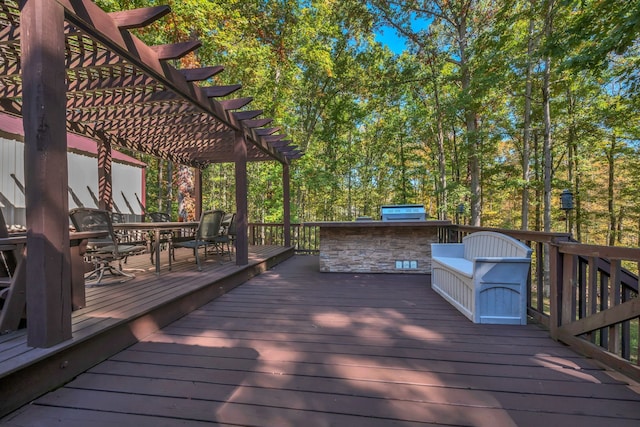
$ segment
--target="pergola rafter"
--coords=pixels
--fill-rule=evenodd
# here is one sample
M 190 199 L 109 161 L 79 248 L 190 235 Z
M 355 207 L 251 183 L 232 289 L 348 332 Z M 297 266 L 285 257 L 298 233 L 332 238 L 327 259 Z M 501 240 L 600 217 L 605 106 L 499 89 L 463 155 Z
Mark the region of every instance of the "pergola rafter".
M 168 6 L 161 6 L 107 14 L 89 0 L 73 1 L 59 1 L 65 7 L 65 65 L 67 77 L 67 119 L 69 123 L 103 125 L 105 130 L 118 136 L 113 146 L 149 153 L 156 152 L 153 146 L 144 146 L 155 143 L 155 138 L 142 138 L 134 141 L 136 135 L 159 135 L 167 131 L 167 123 L 174 119 L 175 127 L 197 125 L 199 129 L 209 124 L 212 130 L 223 134 L 228 149 L 224 150 L 218 138 L 213 149 L 190 153 L 188 165 L 202 167 L 209 164 L 228 160 L 226 156 L 216 157 L 217 150 L 227 153 L 234 144 L 233 132 L 239 130 L 247 137 L 249 145 L 255 145 L 259 150 L 249 150 L 247 161 L 262 161 L 269 158 L 282 162 L 289 161 L 285 151 L 281 151 L 268 144 L 267 132 L 254 130 L 271 123 L 271 119 L 254 120 L 262 111 L 238 111 L 253 101 L 250 97 L 223 99 L 240 90 L 242 85 L 228 85 L 201 87 L 196 82 L 207 80 L 224 71 L 224 66 L 211 66 L 198 69 L 177 70 L 167 62 L 183 56 L 199 47 L 201 42 L 195 40 L 169 45 L 147 46 L 127 30 L 134 28 L 141 28 L 170 13 Z M 20 104 L 23 96 L 21 79 L 20 42 L 21 33 L 18 2 L 4 1 L 0 7 L 0 99 L 16 101 L 12 108 L 2 110 L 15 115 L 15 106 Z M 183 152 L 212 138 L 203 139 L 198 131 L 181 132 L 180 148 Z M 131 117 L 153 117 L 164 116 L 165 120 L 155 121 L 151 120 L 132 122 Z M 191 121 L 191 117 L 199 117 L 195 123 Z

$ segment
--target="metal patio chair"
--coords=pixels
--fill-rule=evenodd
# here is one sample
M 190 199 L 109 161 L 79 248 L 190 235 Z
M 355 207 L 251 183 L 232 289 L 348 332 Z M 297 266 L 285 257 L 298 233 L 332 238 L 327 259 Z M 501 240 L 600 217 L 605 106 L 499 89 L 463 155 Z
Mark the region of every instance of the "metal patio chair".
M 168 213 L 162 212 L 149 212 L 145 215 L 148 215 L 152 223 L 153 222 L 171 222 L 171 217 Z
M 229 260 L 231 260 L 231 246 L 235 243 L 236 229 L 236 225 L 235 221 L 236 215 L 235 213 L 226 214 L 222 222 L 222 232 L 217 236 L 213 240 L 217 248 L 223 256 L 225 253 L 225 245 L 226 247 L 226 252 L 229 256 Z
M 215 238 L 220 235 L 220 230 L 221 224 L 224 214 L 223 210 L 211 210 L 202 212 L 198 228 L 197 229 L 194 238 L 189 240 L 179 240 L 172 242 L 172 247 L 185 247 L 193 249 L 199 272 L 202 268 L 198 250 L 200 248 L 204 248 L 205 259 L 207 254 L 207 248 L 210 246 L 215 246 Z
M 88 208 L 76 208 L 71 210 L 69 214 L 72 222 L 77 231 L 104 231 L 108 233 L 107 237 L 89 240 L 87 248 L 86 257 L 93 265 L 94 269 L 85 274 L 85 280 L 88 285 L 99 285 L 106 274 L 121 278 L 120 283 L 135 277 L 133 274 L 123 271 L 121 262 L 129 256 L 144 252 L 147 248 L 141 245 L 121 243 L 114 232 L 111 212 L 104 210 Z M 112 265 L 117 261 L 117 266 Z

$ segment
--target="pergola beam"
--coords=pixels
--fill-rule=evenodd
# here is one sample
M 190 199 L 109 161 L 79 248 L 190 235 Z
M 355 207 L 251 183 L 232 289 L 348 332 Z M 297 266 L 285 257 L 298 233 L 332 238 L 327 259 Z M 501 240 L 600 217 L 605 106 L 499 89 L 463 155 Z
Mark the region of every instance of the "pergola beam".
M 145 27 L 158 20 L 171 12 L 170 6 L 163 5 L 163 6 L 150 7 L 109 13 L 109 15 L 120 29 L 132 29 Z
M 220 86 L 204 87 L 202 88 L 205 92 L 209 98 L 220 97 L 227 96 L 237 91 L 242 88 L 242 85 L 237 84 L 235 85 Z
M 196 50 L 203 44 L 198 40 L 194 40 L 180 43 L 160 45 L 150 46 L 151 50 L 155 52 L 158 58 L 158 60 L 162 61 L 179 59 Z
M 245 120 L 253 119 L 263 114 L 263 110 L 249 110 L 251 111 L 232 112 L 231 115 L 234 120 L 238 122 Z
M 273 146 L 273 144 L 272 143 L 283 140 L 286 136 L 287 135 L 281 134 L 272 135 L 274 134 L 269 134 L 261 137 L 263 141 L 264 141 Z
M 273 128 L 255 129 L 254 128 L 254 133 L 259 136 L 266 136 L 271 135 L 280 130 L 282 128 L 278 127 L 271 127 Z
M 206 67 L 194 69 L 182 69 L 178 71 L 183 75 L 187 82 L 202 81 L 206 80 L 220 73 L 224 70 L 224 66 L 213 66 L 209 67 Z
M 273 119 L 269 118 L 265 118 L 263 119 L 259 119 L 243 120 L 242 122 L 243 126 L 247 127 L 248 128 L 255 128 L 265 126 L 273 122 Z

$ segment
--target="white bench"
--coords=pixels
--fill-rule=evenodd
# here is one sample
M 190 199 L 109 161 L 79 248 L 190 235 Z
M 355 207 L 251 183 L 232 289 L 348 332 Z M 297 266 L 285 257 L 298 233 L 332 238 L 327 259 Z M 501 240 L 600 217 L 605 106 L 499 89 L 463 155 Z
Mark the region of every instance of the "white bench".
M 517 240 L 499 233 L 482 231 L 471 234 L 463 238 L 463 243 L 432 244 L 432 288 L 467 317 L 475 323 L 510 324 L 526 324 L 527 281 L 531 260 L 531 249 Z

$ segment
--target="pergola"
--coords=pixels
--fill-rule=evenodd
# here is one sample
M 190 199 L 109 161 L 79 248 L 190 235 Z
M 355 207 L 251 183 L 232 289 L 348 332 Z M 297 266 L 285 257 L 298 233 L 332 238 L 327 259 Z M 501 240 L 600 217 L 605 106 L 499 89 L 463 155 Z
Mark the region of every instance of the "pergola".
M 98 142 L 99 203 L 102 208 L 111 209 L 111 150 L 115 145 L 195 167 L 197 172 L 211 163 L 235 162 L 237 236 L 236 263 L 248 263 L 247 218 L 247 161 L 276 160 L 283 166 L 285 244 L 289 245 L 289 163 L 303 154 L 275 127 L 268 127 L 272 119 L 260 117 L 263 111 L 244 109 L 252 98 L 228 98 L 242 86 L 205 86 L 204 82 L 224 70 L 222 66 L 178 70 L 170 64 L 201 46 L 197 40 L 168 45 L 148 46 L 128 30 L 146 26 L 170 12 L 168 5 L 111 13 L 105 12 L 89 0 L 0 0 L 0 111 L 22 117 L 25 134 L 25 174 L 27 217 L 27 309 L 29 346 L 48 347 L 71 337 L 70 266 L 66 140 L 67 131 L 87 136 Z M 201 178 L 196 173 L 196 193 L 201 194 Z

